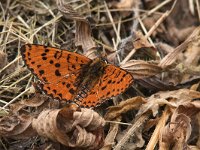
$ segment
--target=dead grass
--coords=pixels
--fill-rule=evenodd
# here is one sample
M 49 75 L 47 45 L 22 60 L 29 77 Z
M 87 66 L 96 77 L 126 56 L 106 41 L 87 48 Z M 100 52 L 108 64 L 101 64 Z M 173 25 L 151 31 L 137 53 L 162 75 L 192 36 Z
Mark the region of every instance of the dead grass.
M 103 149 L 113 149 L 118 150 L 123 147 L 126 149 L 170 149 L 170 145 L 174 149 L 180 149 L 199 148 L 199 123 L 198 116 L 199 104 L 193 102 L 200 99 L 199 89 L 200 69 L 199 65 L 200 59 L 199 36 L 200 8 L 198 0 L 192 1 L 189 0 L 184 2 L 168 0 L 161 2 L 157 0 L 147 2 L 122 0 L 121 2 L 113 1 L 66 1 L 65 4 L 73 7 L 74 11 L 69 9 L 61 3 L 62 8 L 58 9 L 56 1 L 52 0 L 26 0 L 22 1 L 18 0 L 0 0 L 0 108 L 1 106 L 0 114 L 2 118 L 12 112 L 11 106 L 15 103 L 31 97 L 35 94 L 35 88 L 31 84 L 38 81 L 24 65 L 20 53 L 21 46 L 26 43 L 47 45 L 81 53 L 91 58 L 95 58 L 99 52 L 106 56 L 108 61 L 132 73 L 135 80 L 134 85 L 124 94 L 114 98 L 113 103 L 110 100 L 95 110 L 102 114 L 106 114 L 103 118 L 110 122 L 110 126 L 105 126 L 105 143 Z M 44 142 L 42 138 L 37 138 L 39 145 L 34 141 L 28 143 L 22 140 L 11 140 L 14 135 L 8 137 L 0 133 L 1 137 L 0 149 L 17 149 L 21 143 L 24 149 L 27 148 L 26 144 L 33 147 L 29 149 L 40 148 L 46 149 L 52 143 Z M 84 25 L 88 32 L 78 32 L 77 27 L 78 21 L 81 21 L 80 26 Z M 23 110 L 27 113 L 32 114 L 32 108 L 27 107 Z M 55 148 L 58 144 L 53 143 L 51 149 L 62 149 L 62 146 Z M 189 92 L 185 99 L 179 95 Z M 178 125 L 172 129 L 169 126 L 174 123 Z M 5 124 L 0 120 L 0 129 Z M 116 105 L 107 110 L 104 109 L 111 105 Z M 118 103 L 123 99 L 125 104 Z M 88 40 L 84 46 L 83 40 Z M 166 92 L 165 94 L 159 93 L 161 91 Z M 168 90 L 174 91 L 174 93 L 168 92 Z M 188 115 L 186 111 L 192 111 Z M 113 115 L 111 118 L 105 116 Z M 190 127 L 194 122 L 195 126 Z M 92 33 L 90 38 L 90 28 Z

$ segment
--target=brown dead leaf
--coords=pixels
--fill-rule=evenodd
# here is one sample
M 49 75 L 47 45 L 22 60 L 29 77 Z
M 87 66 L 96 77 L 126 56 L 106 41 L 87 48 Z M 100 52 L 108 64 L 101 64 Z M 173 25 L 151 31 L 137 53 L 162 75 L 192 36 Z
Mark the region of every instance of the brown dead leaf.
M 153 76 L 159 74 L 163 72 L 163 69 L 156 64 L 152 62 L 148 62 L 141 60 L 131 60 L 125 63 L 120 66 L 123 70 L 124 69 L 128 71 L 132 74 L 135 79 L 141 79 Z
M 152 76 L 150 77 L 149 77 L 142 79 L 135 80 L 135 82 L 148 89 L 151 89 L 153 91 L 161 91 L 168 90 L 172 90 L 176 89 L 176 85 L 170 84 L 172 83 L 168 83 L 164 81 L 163 81 L 156 76 Z
M 37 95 L 33 97 L 34 98 L 29 99 L 16 102 L 17 103 L 10 104 L 10 107 L 11 111 L 15 113 L 20 111 L 22 109 L 28 106 L 29 107 L 37 107 L 43 104 L 48 98 L 39 94 L 35 94 Z
M 144 18 L 143 22 L 145 26 L 148 31 L 154 26 L 155 26 L 155 22 L 157 22 L 161 16 L 162 15 L 156 14 L 152 14 L 152 15 L 145 18 Z M 151 37 L 155 37 L 157 35 L 163 36 L 162 35 L 167 33 L 167 31 L 164 25 L 165 24 L 159 24 L 159 25 L 154 31 L 151 35 Z
M 3 137 L 8 137 L 14 139 L 26 139 L 31 137 L 37 134 L 36 133 L 34 130 L 33 130 L 31 125 L 32 121 L 32 117 L 28 115 L 9 115 L 2 117 L 0 120 L 0 135 Z
M 141 127 L 140 129 L 135 131 L 134 135 L 131 137 L 130 138 L 127 143 L 123 146 L 123 149 L 130 150 L 134 150 L 138 148 L 142 148 L 144 146 L 145 142 L 142 136 L 142 132 Z M 125 131 L 124 131 L 119 134 L 118 134 L 117 138 L 118 140 L 123 138 L 125 136 L 123 135 L 127 133 L 126 129 Z
M 1 73 L 5 74 L 3 73 L 7 74 L 12 73 L 15 69 L 15 64 L 14 63 L 9 66 L 10 67 L 4 68 L 8 63 L 9 63 L 7 58 L 7 54 L 0 50 L 0 75 Z M 4 70 L 1 70 L 2 69 Z
M 133 45 L 135 49 L 148 48 L 150 48 L 155 51 L 155 49 L 149 42 L 145 36 L 140 32 L 134 32 L 135 36 L 134 34 L 135 37 L 135 40 L 133 41 Z M 155 57 L 155 52 L 154 55 Z
M 107 135 L 104 142 L 104 146 L 100 149 L 103 150 L 111 150 L 113 145 L 114 145 L 115 139 L 119 129 L 119 125 L 118 123 L 114 123 L 114 122 L 110 124 L 110 127 Z M 117 118 L 115 118 L 115 121 L 119 122 L 121 121 L 121 117 L 120 116 Z
M 6 66 L 7 62 L 8 64 L 7 58 L 7 54 L 2 51 L 0 51 L 0 69 L 1 69 Z
M 199 99 L 200 97 L 200 92 L 187 89 L 179 89 L 181 90 L 167 91 L 162 91 L 154 94 L 148 98 L 147 99 L 147 103 L 146 103 L 141 106 L 139 111 L 137 115 L 140 115 L 150 110 L 152 111 L 155 117 L 158 112 L 158 108 L 159 110 L 160 106 L 167 105 L 171 108 L 176 108 L 184 103 L 190 102 L 194 99 Z
M 191 133 L 191 129 L 190 120 L 191 122 L 190 118 L 183 114 L 180 114 L 175 117 L 176 119 L 172 121 L 171 119 L 171 123 L 164 128 L 162 132 L 160 145 L 160 149 L 168 149 L 172 150 L 183 149 L 188 149 L 187 142 L 188 139 Z
M 165 68 L 171 65 L 176 59 L 178 55 L 179 54 L 187 48 L 190 43 L 194 41 L 198 41 L 200 36 L 200 27 L 197 27 L 187 39 L 180 45 L 174 49 L 175 50 L 171 52 L 163 58 L 159 64 L 160 67 Z
M 25 111 L 23 111 L 24 108 L 29 107 L 37 108 L 37 113 L 39 113 L 44 110 L 43 109 L 48 107 L 49 108 L 58 108 L 59 106 L 59 101 L 55 100 L 49 98 L 48 96 L 37 93 L 33 96 L 33 97 L 29 99 L 16 102 L 17 103 L 10 104 L 10 108 L 13 113 L 25 113 Z
M 121 43 L 119 45 L 119 52 L 121 56 L 124 60 L 120 63 L 122 64 L 131 59 L 133 55 L 136 57 L 146 57 L 146 56 L 150 58 L 151 59 L 155 60 L 157 59 L 156 52 L 157 52 L 155 48 L 150 44 L 146 38 L 141 32 L 137 32 L 135 31 L 132 35 L 124 39 L 122 39 Z M 110 62 L 116 62 L 116 60 L 109 59 Z M 109 57 L 107 58 L 113 58 L 111 57 L 107 56 Z M 134 51 L 134 53 L 131 52 Z M 124 58 L 125 57 L 127 58 Z
M 63 0 L 57 0 L 57 6 L 59 10 L 64 16 L 66 18 L 71 19 L 76 21 L 76 27 L 75 42 L 76 46 L 82 46 L 85 55 L 90 58 L 93 59 L 96 57 L 96 45 L 91 35 L 91 29 L 89 23 L 86 18 L 85 18 L 73 9 L 69 4 L 65 4 Z
M 194 120 L 190 120 L 193 118 L 199 113 L 200 109 L 200 103 L 197 99 L 197 101 L 189 102 L 184 103 L 178 106 L 172 115 L 170 123 L 163 129 L 160 141 L 160 149 L 170 149 L 174 150 L 179 149 L 189 149 L 187 143 L 192 131 L 191 122 Z
M 99 116 L 99 114 L 90 109 L 82 108 L 80 112 L 78 111 L 74 112 L 73 116 L 74 120 L 73 125 L 74 126 L 78 125 L 84 127 L 85 129 L 86 127 L 88 131 L 93 131 L 100 127 L 100 126 L 104 126 L 105 122 L 105 120 Z
M 142 129 L 144 124 L 149 117 L 150 114 L 148 113 L 145 114 L 140 116 L 141 117 L 134 118 L 133 123 L 126 131 L 126 133 L 124 133 L 124 135 L 120 138 L 118 143 L 117 144 L 114 148 L 114 150 L 121 150 L 126 144 L 129 140 L 133 138 L 134 140 L 134 138 L 139 139 L 137 144 L 138 144 L 137 146 L 131 145 L 133 147 L 131 148 L 136 147 L 142 147 L 144 143 L 142 137 L 139 135 L 137 135 L 138 132 L 142 132 L 142 130 L 140 129 Z M 127 146 L 126 149 L 128 148 Z
M 77 21 L 76 24 L 76 29 L 75 42 L 76 46 L 82 46 L 84 53 L 84 55 L 92 59 L 96 58 L 97 57 L 96 54 L 96 45 L 91 36 L 91 30 L 88 22 L 82 21 Z
M 125 101 L 120 102 L 117 106 L 113 106 L 109 107 L 107 112 L 106 113 L 104 117 L 107 120 L 112 120 L 118 117 L 123 113 L 125 113 L 130 110 L 137 109 L 143 104 L 147 102 L 146 101 L 144 98 L 137 96 L 139 97 L 136 97 L 129 99 Z
M 66 146 L 73 147 L 96 148 L 102 146 L 103 138 L 103 132 L 102 127 L 104 126 L 105 122 L 97 113 L 92 110 L 88 109 L 80 109 L 80 111 L 77 110 L 79 109 L 74 109 L 74 107 L 68 107 L 71 111 L 67 109 L 63 108 L 64 109 L 45 110 L 35 119 L 33 121 L 33 128 L 37 131 L 39 135 L 50 138 L 52 140 L 61 143 Z

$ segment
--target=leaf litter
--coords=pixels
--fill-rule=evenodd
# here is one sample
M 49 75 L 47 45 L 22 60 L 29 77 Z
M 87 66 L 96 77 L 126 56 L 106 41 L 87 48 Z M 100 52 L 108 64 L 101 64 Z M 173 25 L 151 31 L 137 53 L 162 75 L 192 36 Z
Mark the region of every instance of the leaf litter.
M 168 0 L 162 1 L 135 1 L 131 0 L 111 1 L 66 1 L 62 0 L 38 1 L 12 1 L 0 0 L 0 31 L 0 108 L 0 128 L 1 142 L 0 149 L 99 149 L 103 150 L 136 149 L 175 149 L 200 149 L 199 125 L 200 73 L 199 65 L 200 55 L 199 40 L 200 34 L 199 21 L 199 1 L 174 1 Z M 125 93 L 118 96 L 96 108 L 94 110 L 83 108 L 47 97 L 37 86 L 37 81 L 23 65 L 19 52 L 20 48 L 24 43 L 36 43 L 59 47 L 66 47 L 70 50 L 74 50 L 92 59 L 101 56 L 106 57 L 108 61 L 130 72 L 135 79 L 134 84 Z

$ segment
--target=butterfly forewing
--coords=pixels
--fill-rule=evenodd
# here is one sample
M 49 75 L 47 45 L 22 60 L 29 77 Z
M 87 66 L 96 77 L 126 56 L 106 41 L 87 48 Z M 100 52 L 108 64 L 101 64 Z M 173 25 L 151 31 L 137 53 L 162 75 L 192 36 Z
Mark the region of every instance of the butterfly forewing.
M 91 60 L 88 58 L 82 55 L 76 53 L 58 49 L 56 48 L 48 47 L 41 45 L 35 45 L 27 44 L 22 47 L 21 52 L 23 58 L 25 62 L 28 67 L 42 82 L 42 86 L 44 91 L 48 94 L 55 98 L 64 99 L 68 100 L 72 98 L 72 96 L 75 92 L 74 91 L 78 88 L 73 85 L 77 81 L 77 77 L 79 74 L 82 66 L 88 64 Z

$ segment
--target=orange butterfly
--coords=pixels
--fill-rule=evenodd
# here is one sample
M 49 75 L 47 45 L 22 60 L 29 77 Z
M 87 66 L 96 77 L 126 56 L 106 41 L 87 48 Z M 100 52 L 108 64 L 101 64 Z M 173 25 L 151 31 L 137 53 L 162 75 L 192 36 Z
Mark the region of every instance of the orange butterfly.
M 42 88 L 45 92 L 47 94 L 57 99 L 69 101 L 72 101 L 81 106 L 86 107 L 94 107 L 108 99 L 114 96 L 118 95 L 126 90 L 134 80 L 131 74 L 113 65 L 106 63 L 103 59 L 99 58 L 92 60 L 82 55 L 76 53 L 45 46 L 41 45 L 36 45 L 28 44 L 21 47 L 21 52 L 22 56 L 26 64 L 31 71 L 38 77 L 41 82 Z

